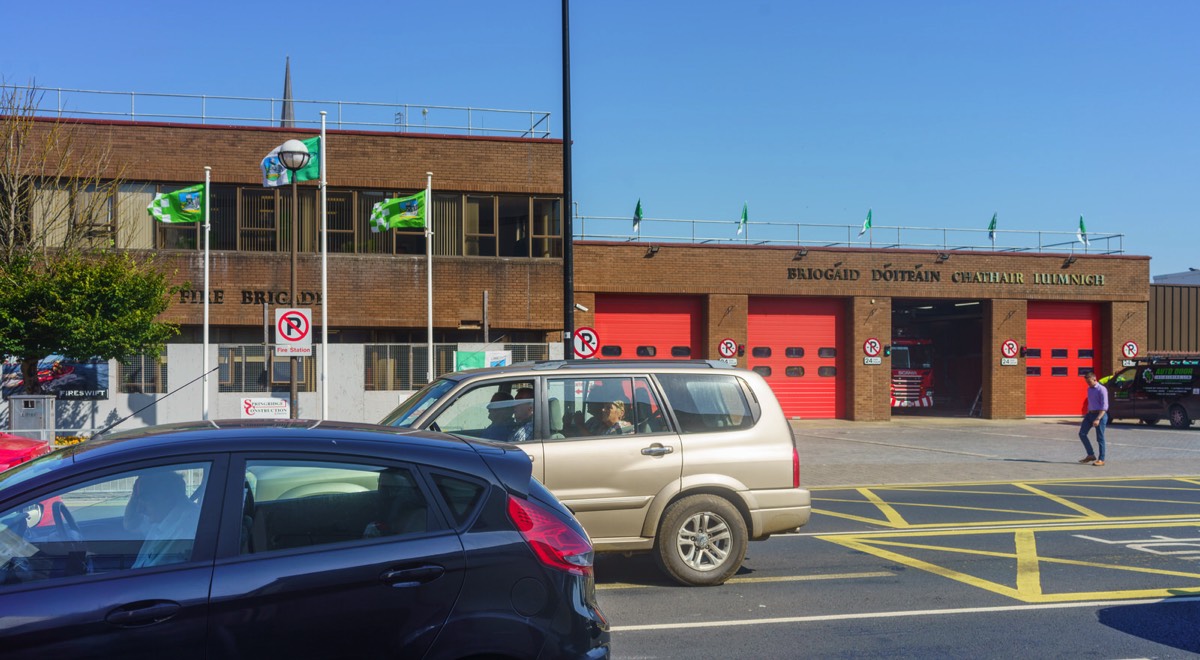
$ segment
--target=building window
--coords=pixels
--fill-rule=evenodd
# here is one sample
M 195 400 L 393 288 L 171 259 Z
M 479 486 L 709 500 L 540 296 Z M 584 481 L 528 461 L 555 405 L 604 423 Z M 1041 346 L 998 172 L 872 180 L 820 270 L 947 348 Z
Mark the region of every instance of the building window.
M 770 358 L 772 354 L 772 349 L 769 347 L 752 347 L 751 352 L 751 356 L 755 358 Z
M 468 196 L 464 210 L 464 241 L 463 254 L 467 256 L 496 256 L 496 211 L 495 207 L 496 199 L 492 196 Z
M 533 250 L 531 256 L 535 258 L 562 258 L 562 252 L 561 199 L 533 198 Z
M 156 357 L 144 355 L 133 356 L 118 364 L 118 373 L 119 391 L 123 393 L 134 393 L 155 394 L 169 392 L 167 377 L 167 355 L 164 353 Z
M 785 350 L 785 357 L 790 358 L 803 358 L 805 354 L 803 347 L 787 347 Z
M 638 346 L 636 349 L 636 355 L 639 357 L 656 357 L 656 347 L 652 346 Z
M 837 358 L 837 349 L 834 347 L 822 347 L 818 349 L 818 357 L 823 358 Z
M 802 366 L 790 366 L 786 368 L 785 375 L 788 377 L 803 377 L 805 372 L 804 367 Z
M 672 357 L 681 358 L 687 358 L 691 357 L 691 347 L 687 346 L 673 346 L 671 349 L 671 353 Z
M 622 349 L 620 346 L 612 345 L 608 345 L 601 347 L 600 354 L 605 357 L 620 357 L 622 354 Z

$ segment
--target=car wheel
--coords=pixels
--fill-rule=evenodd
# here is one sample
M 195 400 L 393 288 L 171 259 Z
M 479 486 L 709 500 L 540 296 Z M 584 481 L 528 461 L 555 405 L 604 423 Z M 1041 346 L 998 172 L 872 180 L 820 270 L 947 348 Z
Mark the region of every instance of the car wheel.
M 1150 425 L 1152 426 L 1158 424 L 1161 418 L 1155 417 L 1147 417 L 1141 419 L 1142 423 L 1146 425 Z
M 666 510 L 658 531 L 655 555 L 660 568 L 676 581 L 688 586 L 710 586 L 722 584 L 741 567 L 746 550 L 748 535 L 745 522 L 738 510 L 726 499 L 712 495 L 695 495 L 678 500 Z
M 1169 409 L 1169 416 L 1170 424 L 1173 428 L 1184 429 L 1191 427 L 1192 420 L 1183 406 L 1176 404 Z

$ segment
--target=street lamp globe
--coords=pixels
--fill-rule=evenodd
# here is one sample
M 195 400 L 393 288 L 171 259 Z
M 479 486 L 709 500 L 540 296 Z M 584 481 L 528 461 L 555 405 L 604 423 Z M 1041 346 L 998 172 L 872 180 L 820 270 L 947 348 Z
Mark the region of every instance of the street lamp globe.
M 305 167 L 309 162 L 311 155 L 306 145 L 301 141 L 294 139 L 289 139 L 283 143 L 280 148 L 278 154 L 279 159 L 285 168 L 292 171 L 296 171 Z

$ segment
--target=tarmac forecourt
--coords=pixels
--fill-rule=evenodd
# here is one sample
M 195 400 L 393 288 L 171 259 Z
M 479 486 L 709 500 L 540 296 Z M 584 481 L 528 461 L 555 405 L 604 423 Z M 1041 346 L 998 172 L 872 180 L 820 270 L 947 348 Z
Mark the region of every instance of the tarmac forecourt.
M 814 515 L 875 527 L 880 531 L 847 531 L 815 535 L 819 539 L 1027 603 L 1052 603 L 1200 595 L 1200 477 L 1087 479 L 1000 483 L 937 484 L 913 486 L 813 489 Z

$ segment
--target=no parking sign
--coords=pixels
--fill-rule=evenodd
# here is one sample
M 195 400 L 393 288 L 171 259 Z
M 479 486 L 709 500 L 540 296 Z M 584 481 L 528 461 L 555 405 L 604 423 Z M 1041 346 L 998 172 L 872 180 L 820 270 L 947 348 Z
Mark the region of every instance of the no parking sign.
M 311 318 L 311 309 L 303 308 L 277 308 L 275 320 L 276 341 L 275 350 L 275 356 L 303 356 L 312 355 Z

